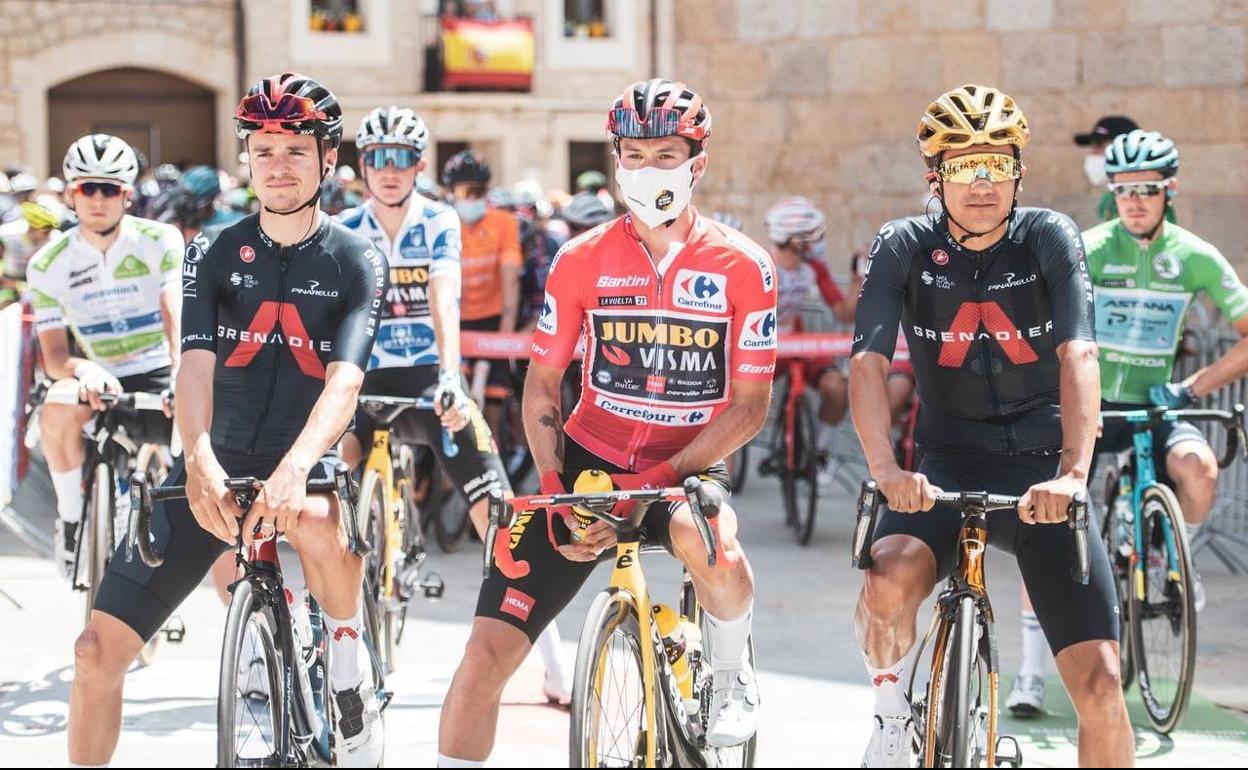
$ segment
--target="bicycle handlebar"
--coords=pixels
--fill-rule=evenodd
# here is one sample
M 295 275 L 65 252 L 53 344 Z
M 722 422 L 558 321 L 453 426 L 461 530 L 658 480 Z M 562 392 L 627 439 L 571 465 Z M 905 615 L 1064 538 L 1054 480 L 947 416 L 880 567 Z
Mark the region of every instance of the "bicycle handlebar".
M 151 536 L 151 518 L 155 502 L 186 498 L 186 486 L 153 486 L 144 472 L 137 472 L 130 477 L 131 510 L 126 547 L 126 559 L 133 562 L 133 551 L 137 548 L 144 564 L 153 568 L 161 567 L 164 560 L 164 553 L 157 550 Z M 329 479 L 309 479 L 306 484 L 307 494 L 337 493 L 345 503 L 348 499 L 349 469 L 343 461 L 335 464 L 334 477 Z M 235 500 L 244 511 L 248 510 L 263 486 L 263 481 L 253 476 L 228 478 L 224 481 L 226 489 L 234 494 Z M 343 515 L 350 516 L 350 510 L 344 510 Z
M 873 563 L 870 553 L 878 510 L 887 501 L 874 480 L 863 481 L 858 502 L 857 519 L 851 543 L 851 565 L 859 569 L 869 569 Z M 1088 527 L 1087 496 L 1086 490 L 1080 490 L 1074 497 L 1068 509 L 1067 523 L 1074 534 L 1075 564 L 1072 568 L 1071 579 L 1083 585 L 1088 584 L 1090 569 L 1090 556 L 1087 531 Z M 997 495 L 982 491 L 965 492 L 942 492 L 936 496 L 937 503 L 955 508 L 962 513 L 963 517 L 1016 509 L 1021 497 Z
M 1163 406 L 1146 407 L 1137 410 L 1103 411 L 1101 415 L 1103 421 L 1127 422 L 1136 425 L 1138 431 L 1165 421 L 1184 420 L 1200 420 L 1220 422 L 1227 432 L 1226 446 L 1217 464 L 1221 468 L 1227 468 L 1241 452 L 1248 450 L 1248 437 L 1245 433 L 1245 405 L 1236 403 L 1231 410 L 1207 409 L 1169 409 Z
M 705 489 L 702 480 L 693 475 L 684 480 L 683 486 L 652 490 L 619 490 L 604 492 L 545 495 L 541 494 L 504 499 L 500 492 L 491 492 L 489 498 L 489 513 L 484 552 L 483 576 L 488 576 L 491 565 L 496 565 L 507 578 L 514 579 L 526 576 L 530 568 L 527 561 L 516 561 L 511 554 L 511 529 L 519 512 L 567 506 L 574 506 L 619 531 L 639 527 L 650 502 L 689 502 L 696 527 L 706 549 L 708 566 L 713 567 L 725 558 L 717 525 L 721 502 Z M 637 503 L 628 517 L 615 516 L 613 512 L 616 503 L 632 500 Z

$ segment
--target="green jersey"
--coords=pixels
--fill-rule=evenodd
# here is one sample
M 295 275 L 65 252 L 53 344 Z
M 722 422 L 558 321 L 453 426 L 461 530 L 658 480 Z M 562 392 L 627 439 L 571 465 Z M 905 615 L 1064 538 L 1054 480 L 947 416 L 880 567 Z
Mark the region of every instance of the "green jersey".
M 1169 384 L 1189 305 L 1200 292 L 1207 293 L 1228 321 L 1234 322 L 1248 313 L 1248 290 L 1218 249 L 1177 225 L 1166 223 L 1160 237 L 1146 246 L 1132 236 L 1117 218 L 1084 232 L 1089 274 L 1094 285 L 1096 332 L 1100 355 L 1102 396 L 1107 401 L 1145 404 L 1150 386 Z

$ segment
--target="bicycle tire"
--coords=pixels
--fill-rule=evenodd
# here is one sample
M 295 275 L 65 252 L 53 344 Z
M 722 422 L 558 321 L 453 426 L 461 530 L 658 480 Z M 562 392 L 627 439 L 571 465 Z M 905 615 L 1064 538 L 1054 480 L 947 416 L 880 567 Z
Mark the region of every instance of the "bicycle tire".
M 434 486 L 430 494 L 433 499 L 432 503 L 435 507 L 435 538 L 443 552 L 450 553 L 458 551 L 467 540 L 471 529 L 471 522 L 468 503 L 446 477 L 434 478 Z
M 365 559 L 366 571 L 370 578 L 368 585 L 375 606 L 382 616 L 379 621 L 376 649 L 383 669 L 389 674 L 396 668 L 395 636 L 397 623 L 390 616 L 396 612 L 390 605 L 397 605 L 397 599 L 393 594 L 393 580 L 388 588 L 382 585 L 382 581 L 388 549 L 386 522 L 386 503 L 383 477 L 373 469 L 365 473 L 360 488 L 360 494 L 357 509 L 357 521 L 364 538 L 372 547 Z
M 112 528 L 115 507 L 113 473 L 112 467 L 108 463 L 98 462 L 92 474 L 89 487 L 90 495 L 87 507 L 88 513 L 86 532 L 80 531 L 80 537 L 86 537 L 84 544 L 87 548 L 87 584 L 84 625 L 89 622 L 99 586 L 106 572 L 108 559 L 112 552 L 113 537 Z
M 730 477 L 730 491 L 734 494 L 740 494 L 746 483 L 748 476 L 749 446 L 748 442 L 740 447 L 729 456 L 728 461 Z
M 1132 593 L 1130 625 L 1132 650 L 1136 666 L 1137 680 L 1150 728 L 1166 736 L 1180 724 L 1188 706 L 1193 683 L 1197 639 L 1193 589 L 1194 571 L 1183 518 L 1173 492 L 1165 485 L 1155 484 L 1142 491 L 1136 526 L 1143 528 L 1143 552 L 1137 556 L 1144 566 L 1144 597 L 1140 596 L 1139 585 Z M 1150 552 L 1159 547 L 1153 534 L 1160 534 L 1161 516 L 1168 520 L 1177 552 L 1175 556 L 1179 569 L 1177 582 L 1167 575 L 1161 590 L 1170 613 L 1165 616 L 1158 616 L 1148 569 Z M 1150 666 L 1160 669 L 1163 664 L 1156 650 L 1149 650 L 1155 629 L 1160 630 L 1159 640 L 1164 640 L 1165 626 L 1157 622 L 1168 618 L 1172 637 L 1178 635 L 1178 666 L 1164 673 L 1175 673 L 1172 694 L 1167 684 L 1170 680 L 1159 670 L 1150 670 Z
M 164 483 L 171 468 L 165 463 L 159 446 L 154 444 L 143 444 L 140 448 L 135 460 L 135 467 L 143 471 L 152 485 L 158 486 Z M 138 656 L 139 667 L 145 667 L 153 663 L 164 635 L 159 630 L 151 639 L 147 641 Z M 128 522 L 119 522 L 123 532 L 128 531 Z M 131 510 L 131 516 L 135 512 Z
M 813 408 L 806 394 L 802 394 L 797 401 L 797 412 L 795 422 L 795 474 L 793 478 L 794 527 L 799 544 L 807 546 L 812 539 L 817 511 L 818 493 L 818 461 L 815 443 L 818 429 Z
M 938 630 L 937 639 L 944 639 L 944 656 L 939 668 L 933 670 L 925 706 L 924 725 L 934 725 L 935 744 L 933 767 L 968 767 L 972 753 L 971 740 L 972 722 L 970 710 L 971 696 L 971 672 L 975 663 L 974 635 L 975 623 L 974 601 L 969 597 L 962 597 L 951 617 L 942 618 L 940 622 L 947 627 Z M 921 764 L 926 757 L 919 756 Z
M 647 691 L 643 684 L 641 644 L 637 606 L 631 595 L 623 591 L 610 589 L 600 593 L 595 599 L 586 618 L 579 641 L 575 667 L 569 738 L 570 768 L 597 767 L 604 763 L 598 753 L 597 737 L 590 734 L 606 710 L 601 707 L 601 694 L 593 685 L 607 680 L 601 668 L 606 665 L 609 651 L 607 645 L 618 632 L 623 636 L 634 665 L 642 700 L 639 704 L 641 729 L 653 731 L 656 742 L 656 765 L 672 755 L 666 746 L 665 717 L 663 700 L 657 692 Z M 637 762 L 645 762 L 644 731 L 632 743 L 632 755 L 622 759 L 626 766 L 637 766 Z M 653 700 L 655 720 L 653 725 L 646 725 L 646 699 Z
M 1130 611 L 1131 603 L 1130 580 L 1130 560 L 1123 555 L 1121 538 L 1123 523 L 1117 521 L 1114 511 L 1114 501 L 1117 495 L 1118 475 L 1111 471 L 1106 477 L 1106 499 L 1104 503 L 1104 515 L 1100 517 L 1102 541 L 1107 551 L 1119 604 L 1120 631 L 1119 635 L 1120 655 L 1120 679 L 1125 692 L 1134 681 L 1135 673 L 1130 641 Z
M 267 706 L 273 743 L 273 754 L 277 754 L 282 744 L 290 742 L 288 734 L 283 741 L 279 731 L 288 730 L 290 722 L 281 686 L 282 668 L 263 603 L 256 596 L 249 581 L 243 580 L 235 586 L 230 602 L 223 640 L 218 689 L 217 718 L 217 767 L 234 767 L 240 764 L 237 730 L 239 698 L 245 694 L 238 692 L 238 673 L 246 634 L 249 626 L 254 629 L 264 656 L 265 675 L 268 687 Z M 257 766 L 256 759 L 271 759 L 276 767 L 280 757 L 272 756 L 267 758 L 241 759 L 251 766 Z M 255 713 L 249 711 L 248 716 L 255 717 Z M 257 729 L 263 729 L 257 720 Z

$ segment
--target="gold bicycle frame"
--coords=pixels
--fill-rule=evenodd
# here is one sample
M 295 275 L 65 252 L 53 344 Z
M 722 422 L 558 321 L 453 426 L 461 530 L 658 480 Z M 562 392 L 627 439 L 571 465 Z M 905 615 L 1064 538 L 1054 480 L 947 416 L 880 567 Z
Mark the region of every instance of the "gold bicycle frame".
M 977 605 L 982 603 L 989 625 L 994 621 L 987 593 L 984 560 L 987 548 L 986 515 L 973 515 L 964 518 L 958 537 L 959 547 L 958 561 L 949 584 L 961 587 L 975 598 Z M 928 686 L 927 707 L 928 715 L 924 727 L 924 767 L 933 767 L 935 762 L 935 742 L 936 720 L 931 717 L 939 703 L 941 679 L 946 661 L 945 654 L 952 623 L 944 617 L 938 600 L 938 605 L 928 637 L 936 633 Z M 998 673 L 989 670 L 989 718 L 987 740 L 987 767 L 995 767 L 997 727 Z

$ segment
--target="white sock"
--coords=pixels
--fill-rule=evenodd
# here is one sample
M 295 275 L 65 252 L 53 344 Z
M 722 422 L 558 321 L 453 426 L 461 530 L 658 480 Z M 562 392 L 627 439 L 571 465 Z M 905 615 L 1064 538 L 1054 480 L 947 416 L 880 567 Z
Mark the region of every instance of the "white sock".
M 872 682 L 875 695 L 875 715 L 882 717 L 908 717 L 911 713 L 911 708 L 906 695 L 908 653 L 890 668 L 874 668 L 864 653 L 863 660 Z
M 59 517 L 64 521 L 72 523 L 77 523 L 81 521 L 84 498 L 82 486 L 82 467 L 77 467 L 71 470 L 63 472 L 51 472 L 50 474 L 57 500 L 57 508 Z
M 1186 523 L 1186 534 L 1189 545 L 1194 541 L 1202 525 L 1203 524 L 1198 524 Z
M 326 613 L 324 619 L 329 637 L 330 652 L 330 678 L 332 690 L 338 692 L 355 689 L 364 682 L 365 674 L 361 664 L 362 604 L 352 618 L 344 620 L 333 618 Z
M 744 613 L 732 620 L 722 620 L 715 617 L 709 612 L 702 610 L 707 623 L 708 638 L 712 669 L 717 672 L 741 669 L 748 663 L 748 644 L 752 623 L 752 599 Z
M 467 760 L 448 757 L 438 752 L 437 759 L 437 767 L 444 768 L 480 768 L 486 766 L 484 761 Z
M 831 447 L 833 443 L 835 426 L 830 425 L 819 421 L 816 430 L 816 448 L 821 451 L 828 451 Z
M 1035 613 L 1030 611 L 1022 611 L 1021 616 L 1022 648 L 1023 653 L 1019 676 L 1032 675 L 1044 678 L 1046 674 L 1049 651 L 1047 640 Z
M 564 680 L 564 671 L 560 657 L 561 639 L 557 625 L 552 621 L 543 631 L 536 640 L 535 645 L 542 659 L 548 680 L 553 679 L 563 684 Z

